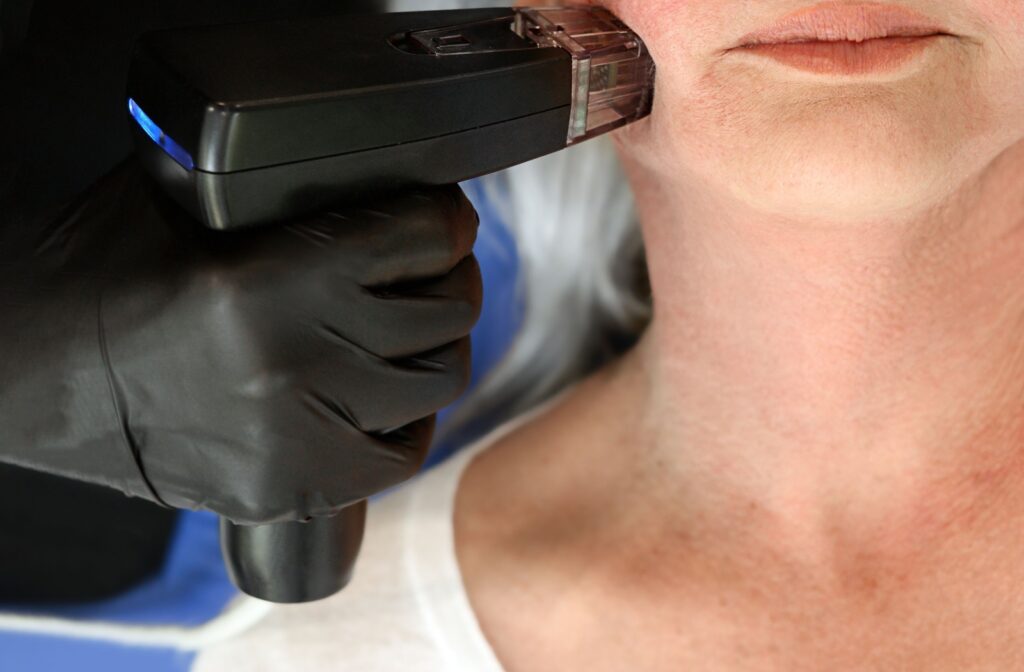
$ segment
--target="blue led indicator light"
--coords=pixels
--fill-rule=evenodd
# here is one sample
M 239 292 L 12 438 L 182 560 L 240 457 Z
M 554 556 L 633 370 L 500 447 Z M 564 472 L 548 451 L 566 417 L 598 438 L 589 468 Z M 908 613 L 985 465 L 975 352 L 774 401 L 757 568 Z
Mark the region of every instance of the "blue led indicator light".
M 128 102 L 129 112 L 144 132 L 172 158 L 187 170 L 192 171 L 195 166 L 191 155 L 181 146 L 170 137 L 165 134 L 161 129 L 137 104 L 133 99 L 129 98 Z

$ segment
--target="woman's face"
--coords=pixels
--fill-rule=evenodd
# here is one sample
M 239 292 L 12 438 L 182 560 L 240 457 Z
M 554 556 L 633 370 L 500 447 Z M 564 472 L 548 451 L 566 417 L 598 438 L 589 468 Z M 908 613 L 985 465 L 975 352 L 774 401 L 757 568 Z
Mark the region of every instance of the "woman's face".
M 715 190 L 763 213 L 854 221 L 915 210 L 946 195 L 1012 145 L 1024 140 L 1024 0 L 898 0 L 898 6 L 915 11 L 953 36 L 930 39 L 917 54 L 894 69 L 847 74 L 808 72 L 738 47 L 745 36 L 815 3 L 809 0 L 593 0 L 614 12 L 645 39 L 658 65 L 655 109 L 650 119 L 618 134 L 620 149 L 636 164 L 672 180 L 689 180 L 698 190 Z M 831 2 L 820 4 L 843 5 L 867 3 Z

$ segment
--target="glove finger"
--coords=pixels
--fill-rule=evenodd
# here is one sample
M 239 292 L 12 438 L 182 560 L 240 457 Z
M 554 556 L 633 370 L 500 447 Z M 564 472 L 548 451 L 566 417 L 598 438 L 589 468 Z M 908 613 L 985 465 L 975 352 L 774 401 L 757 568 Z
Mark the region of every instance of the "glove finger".
M 476 211 L 457 185 L 407 192 L 359 206 L 341 209 L 311 219 L 290 223 L 280 233 L 307 247 L 306 254 L 312 252 L 318 264 L 368 287 L 382 286 L 444 275 L 473 252 L 479 221 Z
M 410 420 L 431 415 L 452 402 L 467 388 L 470 379 L 471 355 L 470 339 L 466 337 L 436 349 L 411 357 L 389 360 L 361 348 L 347 340 L 336 340 L 331 345 L 347 350 L 347 374 L 341 377 L 330 367 L 319 366 L 309 373 L 315 402 L 322 411 L 344 419 L 359 430 L 369 433 L 388 431 L 406 425 Z
M 290 414 L 290 418 L 305 417 L 302 427 L 282 426 L 271 421 L 270 425 L 252 433 L 264 438 L 241 443 L 237 436 L 218 444 L 219 450 L 213 453 L 187 442 L 182 443 L 182 456 L 201 449 L 205 460 L 211 461 L 206 469 L 196 470 L 184 463 L 170 466 L 178 474 L 176 486 L 167 489 L 167 502 L 177 508 L 212 510 L 239 524 L 263 524 L 330 515 L 344 507 L 382 492 L 413 477 L 422 466 L 428 452 L 435 422 L 435 416 L 423 418 L 391 432 L 368 433 L 360 431 L 347 420 L 308 400 L 297 400 L 306 414 Z
M 336 446 L 321 456 L 320 463 L 310 468 L 308 479 L 324 497 L 319 502 L 315 499 L 306 502 L 306 512 L 312 517 L 331 515 L 348 505 L 383 492 L 414 477 L 422 467 L 428 454 L 436 423 L 436 415 L 431 415 L 390 432 L 364 435 L 358 449 Z
M 405 357 L 432 350 L 467 336 L 479 318 L 482 306 L 482 279 L 476 257 L 470 255 L 446 275 L 432 280 L 391 287 L 387 290 L 365 289 L 340 297 L 344 307 L 343 319 L 328 321 L 329 327 L 335 334 L 382 358 L 391 359 Z

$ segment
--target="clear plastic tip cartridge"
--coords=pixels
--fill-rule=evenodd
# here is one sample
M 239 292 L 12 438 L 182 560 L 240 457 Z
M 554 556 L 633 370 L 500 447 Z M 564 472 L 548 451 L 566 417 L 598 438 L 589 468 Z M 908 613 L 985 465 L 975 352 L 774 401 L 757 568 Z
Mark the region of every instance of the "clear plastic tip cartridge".
M 567 144 L 574 144 L 608 132 L 649 115 L 653 100 L 655 66 L 643 41 L 620 20 L 607 10 L 595 7 L 545 7 L 514 10 L 515 20 L 509 25 L 507 19 L 414 32 L 409 34 L 422 49 L 436 56 L 467 55 L 522 50 L 522 42 L 512 42 L 501 32 L 509 28 L 517 36 L 540 48 L 560 48 L 572 57 L 572 102 Z
M 605 133 L 649 115 L 652 107 L 655 67 L 642 40 L 614 15 L 601 8 L 541 8 L 520 10 L 514 29 L 520 35 L 547 47 L 561 47 L 570 53 L 573 59 L 573 103 L 568 134 L 569 145 Z

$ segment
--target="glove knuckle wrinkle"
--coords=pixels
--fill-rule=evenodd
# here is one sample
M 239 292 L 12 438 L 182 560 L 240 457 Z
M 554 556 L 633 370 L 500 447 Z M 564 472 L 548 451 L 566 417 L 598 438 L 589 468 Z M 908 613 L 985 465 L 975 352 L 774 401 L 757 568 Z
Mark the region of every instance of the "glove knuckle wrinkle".
M 304 401 L 307 407 L 316 414 L 332 423 L 342 422 L 361 431 L 366 431 L 353 411 L 341 401 L 316 392 L 307 392 L 304 396 Z
M 293 223 L 286 227 L 287 231 L 301 240 L 318 248 L 325 248 L 334 244 L 337 240 L 336 229 L 326 222 L 318 220 L 305 220 L 305 221 Z
M 338 329 L 324 322 L 320 322 L 317 327 L 317 331 L 321 337 L 325 339 L 330 344 L 341 347 L 350 353 L 366 361 L 379 365 L 388 365 L 388 360 L 369 350 L 349 338 Z

